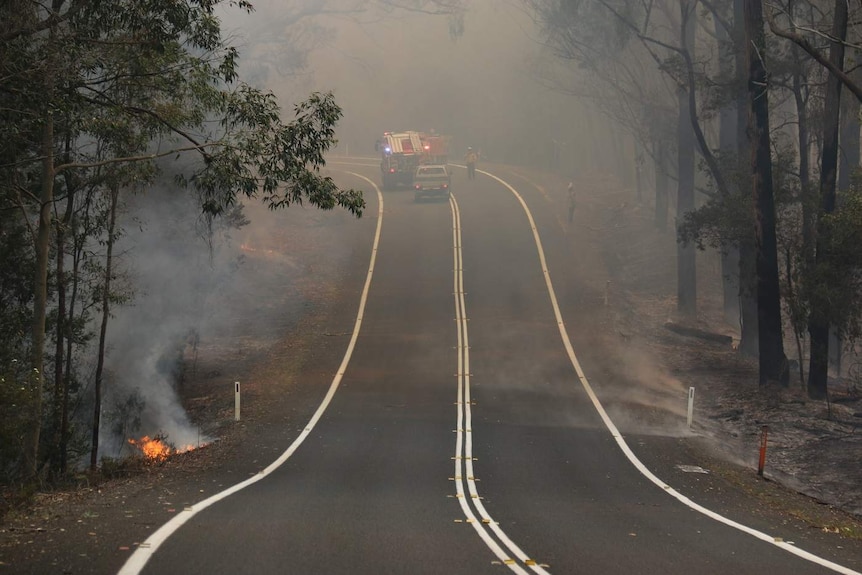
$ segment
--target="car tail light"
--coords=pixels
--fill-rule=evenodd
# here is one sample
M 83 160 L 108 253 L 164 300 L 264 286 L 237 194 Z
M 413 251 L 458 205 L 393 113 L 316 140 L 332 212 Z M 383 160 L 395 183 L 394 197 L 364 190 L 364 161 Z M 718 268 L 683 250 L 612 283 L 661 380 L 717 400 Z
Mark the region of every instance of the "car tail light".
M 418 184 L 417 184 L 413 187 L 418 190 L 419 190 L 421 186 Z
M 390 173 L 395 173 L 395 169 L 394 168 L 390 168 Z

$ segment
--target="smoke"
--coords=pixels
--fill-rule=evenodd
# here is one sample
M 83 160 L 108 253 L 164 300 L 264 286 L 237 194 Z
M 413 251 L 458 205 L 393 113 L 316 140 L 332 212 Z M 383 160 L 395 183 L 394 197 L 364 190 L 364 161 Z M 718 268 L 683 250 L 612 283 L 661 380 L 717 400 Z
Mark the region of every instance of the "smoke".
M 326 211 L 295 205 L 286 210 L 271 211 L 257 199 L 243 203 L 240 217 L 229 218 L 233 222 L 249 222 L 237 228 L 220 219 L 213 223 L 211 235 L 193 194 L 164 184 L 154 186 L 143 194 L 125 197 L 124 233 L 117 247 L 119 284 L 133 286 L 125 292 L 126 303 L 113 305 L 109 326 L 101 453 L 112 456 L 128 453 L 125 438 L 162 435 L 177 448 L 209 442 L 216 431 L 210 427 L 200 430 L 184 408 L 179 396 L 206 398 L 202 404 L 193 407 L 215 410 L 200 417 L 215 427 L 233 419 L 233 382 L 248 377 L 250 368 L 267 358 L 272 346 L 285 337 L 308 309 L 328 293 L 319 286 L 334 284 L 356 246 L 343 235 L 355 231 L 359 221 L 343 210 Z M 137 414 L 138 402 L 129 399 L 139 398 L 144 407 Z
M 117 294 L 126 301 L 112 306 L 112 318 L 108 325 L 107 373 L 103 411 L 108 420 L 102 429 L 104 453 L 119 454 L 126 437 L 117 437 L 116 430 L 123 429 L 127 435 L 161 435 L 174 445 L 195 445 L 209 440 L 190 421 L 179 400 L 176 388 L 182 375 L 182 360 L 186 345 L 192 338 L 205 334 L 224 287 L 230 284 L 238 270 L 236 250 L 228 234 L 218 234 L 211 249 L 202 233 L 199 207 L 189 194 L 166 187 L 155 186 L 144 194 L 126 197 L 122 227 L 124 231 L 116 246 L 118 279 L 115 283 Z M 124 403 L 133 394 L 142 400 L 141 413 L 115 412 L 114 407 Z M 137 420 L 133 422 L 115 421 L 123 417 Z
M 353 2 L 295 2 L 289 7 L 273 0 L 265 1 L 252 16 L 233 10 L 223 16 L 225 32 L 241 50 L 243 79 L 277 93 L 288 121 L 292 105 L 313 90 L 333 91 L 345 114 L 338 127 L 339 153 L 373 153 L 373 143 L 382 131 L 397 129 L 431 130 L 453 136 L 455 154 L 468 145 L 480 148 L 487 160 L 547 167 L 548 156 L 559 155 L 561 170 L 593 169 L 607 158 L 607 129 L 586 107 L 543 86 L 530 72 L 543 49 L 531 34 L 532 23 L 524 13 L 496 0 L 473 1 L 464 21 L 464 35 L 453 41 L 446 18 L 407 12 L 376 13 L 372 10 L 350 14 Z M 277 336 L 279 326 L 265 308 L 241 310 L 232 296 L 257 283 L 280 281 L 282 293 L 303 271 L 290 256 L 275 252 L 269 266 L 255 266 L 251 256 L 240 248 L 247 237 L 254 245 L 263 245 L 271 230 L 255 215 L 254 223 L 240 231 L 216 228 L 211 247 L 202 233 L 198 205 L 186 194 L 162 185 L 141 196 L 127 197 L 126 232 L 118 248 L 121 269 L 134 289 L 125 305 L 114 305 L 109 337 L 106 410 L 137 392 L 145 404 L 140 414 L 140 434 L 166 434 L 173 444 L 196 443 L 202 434 L 191 422 L 176 397 L 184 354 L 196 342 L 223 341 L 225 354 L 238 353 L 237 347 L 251 340 L 256 347 Z M 338 7 L 341 14 L 324 14 L 326 7 Z M 106 453 L 118 447 L 105 437 Z M 304 16 L 314 7 L 318 15 Z
M 380 11 L 370 2 L 357 11 L 351 2 L 293 2 L 290 9 L 278 2 L 266 0 L 249 16 L 232 13 L 224 18 L 243 54 L 241 72 L 278 95 L 286 108 L 312 90 L 333 92 L 344 113 L 337 132 L 341 151 L 373 156 L 374 142 L 383 131 L 432 130 L 451 136 L 456 154 L 470 146 L 481 149 L 486 160 L 548 168 L 548 156 L 559 156 L 559 164 L 569 170 L 586 170 L 601 166 L 616 168 L 607 158 L 615 155 L 608 125 L 584 101 L 558 91 L 537 74 L 539 62 L 552 58 L 539 40 L 531 18 L 516 5 L 492 0 L 472 0 L 465 15 L 463 36 L 453 40 L 446 17 L 402 10 Z M 566 78 L 578 85 L 578 71 L 567 68 Z M 295 50 L 303 51 L 303 58 L 294 57 Z M 297 12 L 305 14 L 301 19 L 294 18 Z
M 615 348 L 613 362 L 608 364 L 609 373 L 600 377 L 603 384 L 598 391 L 609 415 L 622 433 L 674 437 L 683 436 L 689 433 L 687 425 L 688 387 L 654 359 L 651 351 L 635 342 L 629 342 L 624 346 Z M 604 381 L 611 381 L 613 385 L 605 385 Z

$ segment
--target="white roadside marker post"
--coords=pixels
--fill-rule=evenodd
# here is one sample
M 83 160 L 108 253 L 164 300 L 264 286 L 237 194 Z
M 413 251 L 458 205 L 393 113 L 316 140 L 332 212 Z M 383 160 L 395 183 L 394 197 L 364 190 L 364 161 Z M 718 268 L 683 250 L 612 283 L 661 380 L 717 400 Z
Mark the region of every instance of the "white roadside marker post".
M 693 418 L 693 410 L 694 394 L 695 390 L 694 386 L 689 388 L 688 397 L 687 422 L 688 428 L 691 429 Z
M 767 443 L 768 433 L 768 425 L 763 425 L 761 429 L 761 439 L 759 457 L 758 469 L 757 473 L 759 477 L 763 477 L 764 470 L 766 458 Z
M 240 421 L 240 406 L 241 402 L 240 395 L 240 382 L 236 380 L 235 385 L 235 421 Z

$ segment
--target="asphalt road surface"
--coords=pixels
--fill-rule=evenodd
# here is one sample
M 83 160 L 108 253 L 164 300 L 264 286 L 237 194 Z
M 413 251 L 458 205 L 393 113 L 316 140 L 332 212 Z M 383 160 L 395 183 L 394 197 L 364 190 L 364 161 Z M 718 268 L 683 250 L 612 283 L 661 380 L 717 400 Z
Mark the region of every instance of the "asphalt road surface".
M 573 304 L 577 273 L 563 261 L 570 247 L 560 232 L 559 215 L 542 199 L 540 190 L 504 173 L 481 172 L 470 182 L 462 168 L 455 168 L 452 200 L 415 202 L 409 190 L 376 192 L 371 183 L 380 181 L 374 160 L 335 165 L 341 185 L 369 189 L 367 218 L 379 218 L 367 283 L 354 333 L 323 405 L 281 459 L 231 493 L 218 495 L 179 514 L 137 550 L 121 572 L 157 574 L 498 574 L 507 573 L 696 575 L 857 573 L 858 565 L 819 549 L 806 550 L 806 541 L 785 542 L 753 518 L 751 524 L 715 515 L 641 465 L 637 450 L 650 450 L 651 439 L 621 434 L 605 414 L 592 389 L 599 387 L 571 344 L 581 326 Z

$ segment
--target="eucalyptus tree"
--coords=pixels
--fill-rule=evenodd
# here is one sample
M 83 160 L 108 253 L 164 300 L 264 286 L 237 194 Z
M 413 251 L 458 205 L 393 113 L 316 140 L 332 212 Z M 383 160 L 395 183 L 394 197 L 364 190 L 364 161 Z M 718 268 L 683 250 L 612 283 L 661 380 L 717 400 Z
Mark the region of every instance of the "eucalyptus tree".
M 841 209 L 837 202 L 839 142 L 841 127 L 841 91 L 844 86 L 858 101 L 862 101 L 862 86 L 858 81 L 858 73 L 846 68 L 845 59 L 849 32 L 858 38 L 858 18 L 854 18 L 852 28 L 848 3 L 843 0 L 835 0 L 830 14 L 818 3 L 818 10 L 809 12 L 814 18 L 802 19 L 790 3 L 781 3 L 766 10 L 770 29 L 777 35 L 793 42 L 828 72 L 825 93 L 819 190 L 817 200 L 807 205 L 817 207 L 817 212 L 807 219 L 806 231 L 812 238 L 807 242 L 804 275 L 810 355 L 807 389 L 811 398 L 826 398 L 829 364 L 830 328 L 855 338 L 860 311 L 858 306 L 859 296 L 855 279 L 860 270 L 858 264 L 841 256 L 845 252 L 837 246 L 833 236 L 842 236 L 845 232 L 835 229 L 836 223 L 848 221 L 833 214 Z M 849 163 L 859 165 L 858 128 L 854 117 L 844 121 L 856 126 L 853 149 L 856 155 Z M 845 113 L 858 110 L 858 106 L 844 106 Z M 831 25 L 824 29 L 831 17 Z
M 727 191 L 726 178 L 707 140 L 698 111 L 698 89 L 704 78 L 704 64 L 695 60 L 695 34 L 698 3 L 694 0 L 665 1 L 646 4 L 626 1 L 566 2 L 555 0 L 524 0 L 543 25 L 549 44 L 565 54 L 570 54 L 588 69 L 604 69 L 607 61 L 631 58 L 630 54 L 646 55 L 654 72 L 669 82 L 669 99 L 674 97 L 677 114 L 675 142 L 677 151 L 677 217 L 680 224 L 695 207 L 695 150 L 700 151 L 721 194 Z M 678 247 L 677 308 L 684 316 L 696 315 L 697 284 L 694 246 L 681 235 Z M 648 123 L 654 106 L 646 105 L 638 108 L 642 123 Z M 615 93 L 620 93 L 625 77 L 612 79 L 609 83 Z M 657 208 L 661 199 L 657 196 Z
M 199 197 L 202 211 L 215 218 L 230 209 L 241 196 L 261 199 L 274 209 L 303 201 L 323 209 L 342 207 L 360 216 L 365 204 L 360 191 L 339 189 L 331 179 L 320 174 L 326 152 L 334 142 L 334 126 L 342 113 L 331 94 L 315 94 L 295 107 L 292 120 L 285 122 L 275 96 L 240 82 L 237 76 L 238 51 L 226 43 L 215 10 L 221 4 L 248 11 L 253 7 L 246 0 L 157 0 L 143 4 L 132 0 L 94 2 L 87 0 L 54 0 L 49 6 L 16 0 L 0 6 L 0 72 L 4 76 L 2 141 L 15 143 L 3 148 L 3 214 L 17 213 L 22 227 L 29 229 L 33 258 L 33 289 L 26 413 L 26 435 L 22 441 L 25 473 L 34 478 L 40 468 L 40 436 L 44 421 L 42 396 L 46 385 L 46 322 L 49 303 L 49 268 L 51 237 L 55 230 L 56 179 L 70 172 L 86 181 L 136 165 L 147 166 L 140 174 L 144 178 L 157 158 L 194 152 L 200 159 L 180 181 Z M 67 153 L 60 145 L 63 141 L 73 142 Z
M 833 267 L 836 263 L 831 253 L 831 229 L 824 215 L 832 214 L 836 208 L 836 199 L 840 118 L 841 80 L 831 73 L 827 81 L 824 107 L 823 146 L 821 157 L 820 186 L 820 202 L 821 216 L 818 221 L 815 248 L 815 274 L 828 277 L 829 272 L 819 273 L 821 269 Z M 808 385 L 808 395 L 813 398 L 824 399 L 827 395 L 829 337 L 832 311 L 835 307 L 828 296 L 823 298 L 826 285 L 810 291 L 811 305 L 808 328 L 811 348 Z M 829 63 L 837 69 L 844 70 L 845 54 L 844 42 L 847 38 L 848 20 L 848 5 L 846 1 L 836 0 L 834 10 L 833 23 L 830 35 Z
M 536 78 L 553 90 L 588 102 L 632 137 L 636 143 L 653 161 L 655 182 L 655 204 L 654 217 L 656 228 L 666 230 L 668 215 L 668 180 L 670 169 L 670 155 L 675 148 L 676 86 L 669 76 L 656 73 L 654 58 L 631 42 L 630 30 L 613 26 L 613 33 L 606 34 L 603 27 L 609 24 L 606 11 L 600 6 L 585 4 L 575 11 L 562 4 L 530 0 L 528 4 L 535 20 L 545 36 L 544 42 L 553 57 L 534 67 Z M 571 64 L 578 66 L 577 74 L 571 74 Z
M 766 45 L 765 40 L 761 0 L 746 0 L 744 4 L 745 39 L 749 97 L 748 131 L 751 148 L 751 177 L 755 214 L 756 268 L 757 286 L 759 363 L 759 380 L 761 385 L 771 382 L 779 382 L 786 385 L 788 378 L 788 367 L 783 348 L 778 271 L 776 230 L 769 116 L 769 83 L 763 60 Z
M 601 0 L 594 2 L 557 2 L 550 0 L 528 0 L 529 5 L 545 17 L 543 21 L 557 33 L 551 38 L 571 43 L 570 36 L 588 45 L 598 29 L 606 32 L 623 28 L 629 40 L 636 40 L 656 62 L 656 68 L 669 76 L 678 88 L 678 175 L 677 216 L 680 220 L 678 260 L 678 310 L 684 314 L 693 315 L 696 292 L 693 255 L 686 248 L 691 241 L 700 241 L 698 215 L 694 208 L 694 188 L 691 167 L 694 158 L 687 153 L 697 146 L 716 189 L 709 202 L 724 205 L 723 211 L 735 205 L 738 232 L 720 231 L 717 247 L 735 244 L 742 250 L 739 260 L 740 296 L 745 300 L 756 297 L 756 306 L 742 305 L 743 312 L 750 314 L 742 321 L 743 349 L 756 349 L 760 359 L 762 382 L 774 379 L 786 382 L 786 364 L 781 337 L 781 304 L 777 266 L 775 216 L 771 165 L 768 98 L 764 89 L 765 74 L 758 76 L 750 52 L 753 42 L 760 42 L 758 56 L 761 60 L 766 52 L 762 29 L 758 36 L 753 36 L 757 26 L 746 19 L 762 9 L 741 0 L 732 3 L 688 0 L 647 3 Z M 723 49 L 733 55 L 736 81 L 729 82 L 728 97 L 736 94 L 737 108 L 736 144 L 726 155 L 732 161 L 723 165 L 706 136 L 703 126 L 709 117 L 699 111 L 698 90 L 715 84 L 695 58 L 694 21 L 700 4 L 708 10 L 716 26 L 724 28 Z M 743 156 L 751 149 L 750 176 L 735 173 L 733 156 Z M 726 77 L 731 67 L 729 54 L 718 58 Z M 746 99 L 735 85 L 757 90 Z M 733 143 L 733 138 L 725 135 L 718 144 Z M 596 14 L 604 16 L 603 26 L 596 26 Z M 749 119 L 748 130 L 741 129 L 743 119 Z M 745 37 L 741 33 L 743 24 L 747 25 Z M 675 38 L 667 29 L 678 31 Z M 744 74 L 745 83 L 737 80 Z M 563 18 L 572 13 L 576 18 Z

